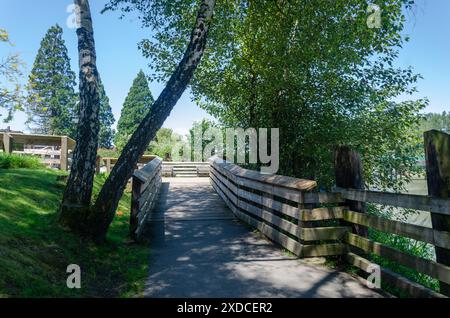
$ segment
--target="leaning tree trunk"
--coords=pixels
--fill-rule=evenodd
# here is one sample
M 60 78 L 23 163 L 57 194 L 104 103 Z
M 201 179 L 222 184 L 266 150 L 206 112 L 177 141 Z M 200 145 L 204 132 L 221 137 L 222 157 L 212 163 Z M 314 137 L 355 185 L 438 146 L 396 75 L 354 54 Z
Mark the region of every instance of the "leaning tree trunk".
M 161 127 L 189 83 L 205 49 L 208 30 L 212 18 L 215 5 L 215 0 L 202 0 L 199 9 L 194 27 L 192 31 L 189 45 L 181 61 L 169 80 L 165 88 L 159 97 L 152 106 L 150 113 L 146 116 L 123 149 L 122 153 L 105 183 L 88 218 L 89 232 L 93 239 L 100 242 L 105 239 L 108 228 L 114 217 L 118 203 L 139 159 L 147 148 L 150 141 L 155 137 L 156 133 Z
M 74 231 L 83 232 L 91 201 L 97 151 L 99 127 L 99 108 L 98 75 L 96 64 L 96 56 L 92 22 L 89 4 L 88 0 L 74 0 L 78 23 L 77 34 L 78 38 L 79 64 L 80 69 L 79 78 L 80 82 L 79 87 L 79 120 L 77 130 L 77 141 L 73 156 L 73 160 L 70 174 L 61 205 L 60 223 Z

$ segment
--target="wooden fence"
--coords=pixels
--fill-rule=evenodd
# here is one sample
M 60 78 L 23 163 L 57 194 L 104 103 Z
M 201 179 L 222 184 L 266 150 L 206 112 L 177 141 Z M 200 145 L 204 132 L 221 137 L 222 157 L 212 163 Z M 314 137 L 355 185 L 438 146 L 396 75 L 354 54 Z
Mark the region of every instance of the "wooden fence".
M 373 269 L 372 264 L 368 259 L 370 255 L 375 255 L 439 280 L 441 295 L 386 268 L 380 268 L 382 281 L 414 297 L 437 297 L 450 296 L 450 270 L 448 257 L 450 245 L 450 166 L 440 167 L 439 164 L 450 162 L 450 136 L 437 132 L 429 132 L 439 137 L 433 139 L 425 134 L 425 140 L 434 140 L 438 143 L 426 144 L 428 188 L 437 186 L 429 180 L 436 180 L 436 173 L 447 182 L 440 183 L 445 189 L 442 196 L 432 195 L 426 196 L 363 190 L 362 171 L 359 155 L 345 147 L 337 148 L 335 158 L 336 180 L 337 187 L 331 192 L 312 192 L 316 186 L 316 181 L 292 178 L 278 175 L 265 175 L 255 171 L 247 170 L 217 158 L 212 158 L 210 173 L 211 184 L 237 217 L 258 230 L 270 239 L 300 257 L 323 256 L 338 255 L 351 264 L 368 273 Z M 431 244 L 436 249 L 436 260 L 425 259 L 368 239 L 367 228 Z M 365 213 L 365 203 L 369 203 L 431 212 L 433 220 L 433 228 L 410 224 Z
M 349 230 L 350 226 L 337 226 L 331 227 L 317 226 L 317 221 L 323 220 L 325 216 L 342 214 L 344 207 L 324 208 L 313 208 L 312 205 L 323 204 L 330 204 L 343 202 L 339 195 L 334 193 L 324 193 L 310 192 L 317 186 L 315 181 L 300 179 L 277 175 L 271 176 L 261 174 L 215 158 L 211 163 L 210 175 L 211 183 L 214 188 L 227 204 L 237 217 L 255 228 L 268 237 L 296 255 L 302 257 L 336 255 L 345 254 L 347 245 L 338 241 L 342 239 Z
M 162 171 L 163 177 L 209 177 L 209 162 L 175 162 L 163 161 Z
M 139 241 L 144 230 L 146 221 L 150 214 L 157 200 L 161 185 L 161 171 L 162 161 L 160 157 L 155 157 L 141 169 L 135 171 L 132 178 L 132 197 L 130 223 L 130 232 L 131 236 L 134 240 Z

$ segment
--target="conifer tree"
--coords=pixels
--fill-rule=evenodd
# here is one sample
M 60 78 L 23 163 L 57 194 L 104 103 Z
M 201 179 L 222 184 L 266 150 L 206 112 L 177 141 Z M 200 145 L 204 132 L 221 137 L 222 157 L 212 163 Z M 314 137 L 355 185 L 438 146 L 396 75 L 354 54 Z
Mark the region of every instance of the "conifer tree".
M 70 61 L 65 43 L 62 37 L 63 31 L 59 25 L 55 25 L 50 28 L 42 40 L 29 78 L 28 87 L 28 102 L 26 108 L 28 117 L 27 124 L 33 132 L 46 134 L 63 135 L 67 135 L 74 138 L 76 133 L 77 99 L 74 88 L 76 84 L 75 79 L 75 73 L 71 70 Z
M 99 148 L 111 148 L 113 144 L 114 132 L 112 126 L 115 120 L 112 111 L 111 107 L 109 103 L 109 99 L 107 95 L 103 83 L 99 77 L 99 96 L 100 102 L 99 117 L 100 127 L 98 139 L 99 144 Z
M 149 106 L 153 104 L 154 100 L 148 85 L 148 82 L 145 75 L 142 70 L 141 70 L 135 79 L 125 100 L 118 123 L 117 130 L 115 137 L 115 144 L 117 148 L 122 149 L 138 126 L 148 113 L 150 109 Z

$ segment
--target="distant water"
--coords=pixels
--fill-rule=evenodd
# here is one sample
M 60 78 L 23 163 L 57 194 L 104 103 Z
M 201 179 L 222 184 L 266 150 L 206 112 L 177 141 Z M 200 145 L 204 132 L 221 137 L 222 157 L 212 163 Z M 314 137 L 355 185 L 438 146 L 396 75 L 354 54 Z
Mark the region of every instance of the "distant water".
M 425 211 L 417 211 L 417 213 L 412 214 L 407 218 L 407 222 L 413 224 L 429 227 L 432 228 L 430 213 Z M 426 179 L 413 179 L 413 181 L 409 184 L 405 193 L 421 195 L 427 195 L 428 193 L 427 188 Z

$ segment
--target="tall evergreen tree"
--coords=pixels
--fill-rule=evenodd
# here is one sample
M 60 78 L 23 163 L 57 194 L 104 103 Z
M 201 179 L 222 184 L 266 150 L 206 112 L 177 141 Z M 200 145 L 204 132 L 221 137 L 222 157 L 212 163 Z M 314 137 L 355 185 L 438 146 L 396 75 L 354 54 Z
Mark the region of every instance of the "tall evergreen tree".
M 42 40 L 40 48 L 38 52 L 29 78 L 28 89 L 28 102 L 26 108 L 28 116 L 27 123 L 32 131 L 37 133 L 75 136 L 76 130 L 76 121 L 77 97 L 75 93 L 76 77 L 70 66 L 70 61 L 65 43 L 62 38 L 63 30 L 58 24 L 50 28 Z
M 115 137 L 115 144 L 117 148 L 122 149 L 138 126 L 148 113 L 150 109 L 149 106 L 153 104 L 154 100 L 148 85 L 148 82 L 145 75 L 142 70 L 137 75 L 133 82 L 132 86 L 125 100 L 118 123 L 117 130 Z
M 111 148 L 112 146 L 114 135 L 114 129 L 113 131 L 112 126 L 115 120 L 112 111 L 111 107 L 109 103 L 109 99 L 107 95 L 103 83 L 99 77 L 99 93 L 100 105 L 99 114 L 100 128 L 98 140 L 99 144 L 99 148 Z

